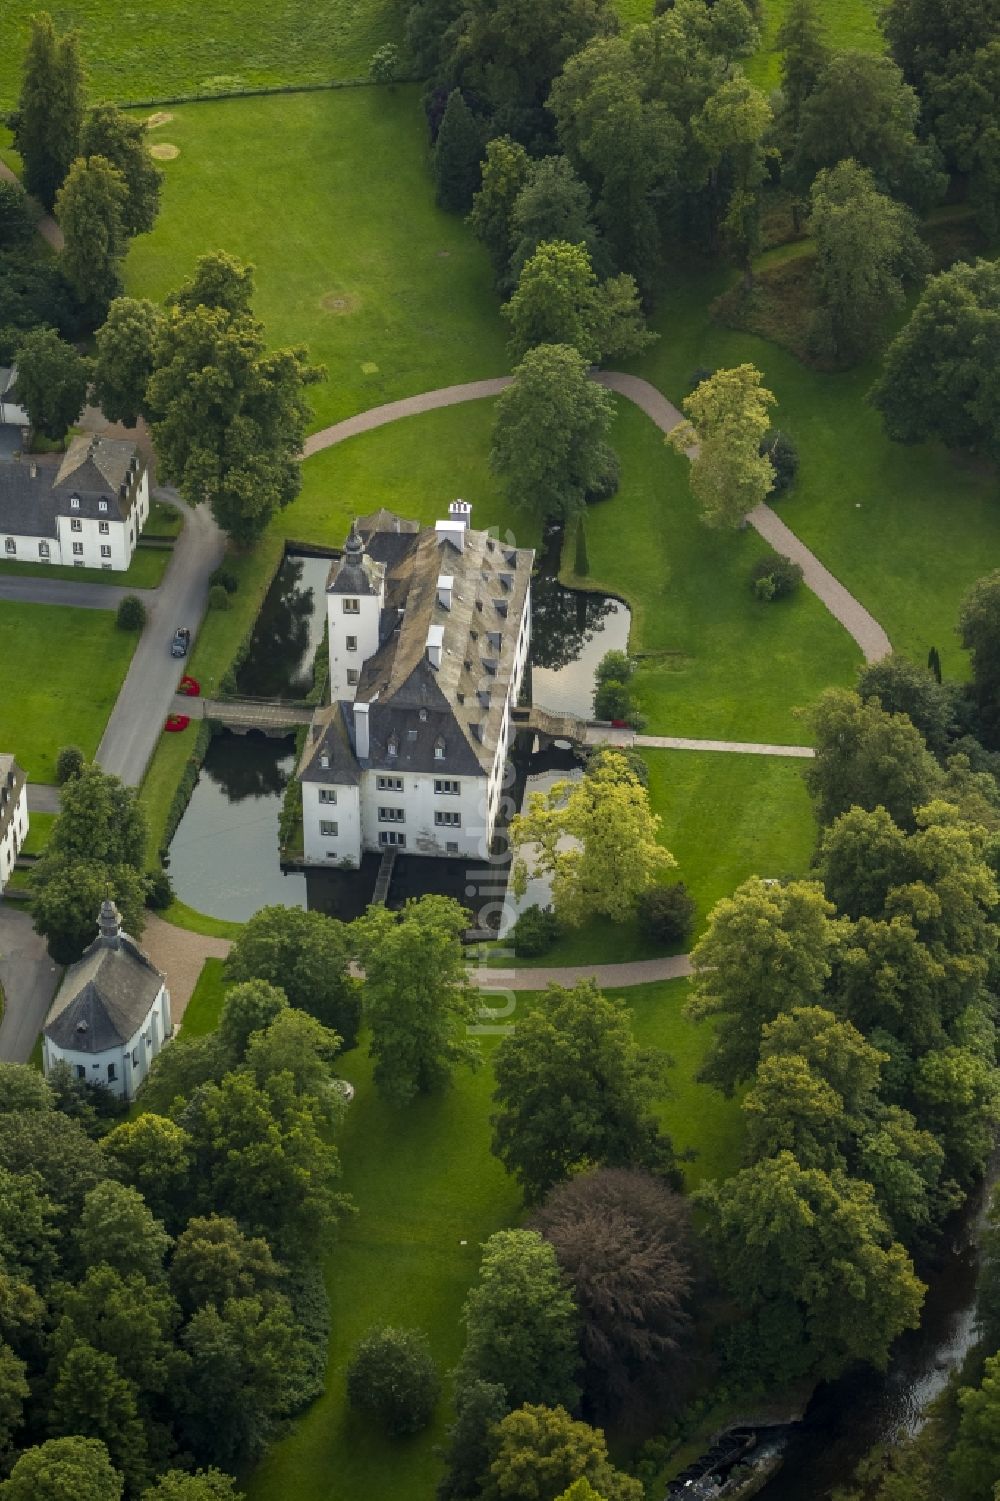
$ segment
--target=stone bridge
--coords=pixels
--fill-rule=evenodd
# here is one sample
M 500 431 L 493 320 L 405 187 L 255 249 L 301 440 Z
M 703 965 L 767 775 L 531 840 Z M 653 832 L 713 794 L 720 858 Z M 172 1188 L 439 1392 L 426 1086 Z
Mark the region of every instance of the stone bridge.
M 238 735 L 256 731 L 270 738 L 283 738 L 300 725 L 308 725 L 311 721 L 314 709 L 299 702 L 274 699 L 226 699 L 218 700 L 177 694 L 173 701 L 172 712 L 196 719 L 212 719 Z

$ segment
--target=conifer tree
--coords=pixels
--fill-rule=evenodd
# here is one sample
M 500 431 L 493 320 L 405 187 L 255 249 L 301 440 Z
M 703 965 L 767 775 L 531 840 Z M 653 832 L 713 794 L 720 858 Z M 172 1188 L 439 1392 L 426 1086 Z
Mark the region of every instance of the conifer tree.
M 84 79 L 77 31 L 57 35 L 51 16 L 44 12 L 31 17 L 29 39 L 23 66 L 21 90 L 15 124 L 15 142 L 24 162 L 24 186 L 49 209 L 53 207 L 56 195 L 79 151 L 84 102 Z
M 438 203 L 443 209 L 466 214 L 472 207 L 473 198 L 481 184 L 482 131 L 479 123 L 468 107 L 460 90 L 456 89 L 450 94 L 438 135 L 434 157 L 434 170 Z

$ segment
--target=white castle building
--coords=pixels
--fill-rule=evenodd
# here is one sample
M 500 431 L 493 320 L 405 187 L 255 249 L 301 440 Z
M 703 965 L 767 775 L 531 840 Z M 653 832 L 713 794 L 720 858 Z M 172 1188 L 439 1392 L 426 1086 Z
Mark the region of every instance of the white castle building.
M 331 703 L 316 712 L 298 771 L 302 783 L 305 861 L 310 865 L 357 866 L 364 852 L 392 849 L 423 856 L 485 859 L 495 831 L 512 722 L 530 646 L 530 582 L 534 551 L 514 548 L 470 527 L 471 508 L 464 500 L 451 503 L 448 518 L 426 529 L 385 509 L 357 521 L 328 577 L 327 598 Z
M 27 803 L 27 781 L 24 773 L 11 754 L 0 754 L 0 896 L 14 869 L 17 858 L 28 832 L 29 822 Z

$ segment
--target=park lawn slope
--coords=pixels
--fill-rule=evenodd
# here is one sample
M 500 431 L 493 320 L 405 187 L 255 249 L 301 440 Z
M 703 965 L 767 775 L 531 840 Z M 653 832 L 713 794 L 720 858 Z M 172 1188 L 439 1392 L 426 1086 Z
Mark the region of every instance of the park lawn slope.
M 677 277 L 653 321 L 663 337 L 635 367 L 676 403 L 689 391 L 692 372 L 752 362 L 778 399 L 773 420 L 797 444 L 800 466 L 794 489 L 774 509 L 885 628 L 895 648 L 924 663 L 931 645 L 939 646 L 946 677 L 965 677 L 968 668 L 953 631 L 961 598 L 973 581 L 995 567 L 1000 553 L 1000 518 L 995 471 L 955 457 L 935 443 L 910 448 L 890 442 L 865 398 L 878 372 L 877 361 L 847 374 L 818 374 L 764 338 L 723 328 L 712 321 L 709 304 L 733 279 L 725 270 Z M 816 666 L 815 645 L 808 653 L 803 653 Z M 820 673 L 829 683 L 841 678 Z
M 315 362 L 327 366 L 327 380 L 310 392 L 317 427 L 388 401 L 453 383 L 502 374 L 507 369 L 503 331 L 486 254 L 459 218 L 437 209 L 427 162 L 427 132 L 417 87 L 368 88 L 205 103 L 177 108 L 170 122 L 151 135 L 178 147 L 181 155 L 165 164 L 163 204 L 155 229 L 132 244 L 125 275 L 128 293 L 160 301 L 191 273 L 198 255 L 226 250 L 256 267 L 255 307 L 273 344 L 304 344 Z
M 383 42 L 401 40 L 405 5 L 399 0 L 286 0 L 278 7 L 263 0 L 243 0 L 236 6 L 221 0 L 167 0 L 155 7 L 118 8 L 107 0 L 69 0 L 55 11 L 57 24 L 79 26 L 91 98 L 121 102 L 168 99 L 201 92 L 216 93 L 247 87 L 311 83 L 365 77 L 370 54 Z M 18 96 L 20 63 L 27 37 L 29 16 L 37 9 L 32 0 L 13 0 L 4 10 L 4 44 L 0 51 L 0 103 L 9 108 Z
M 137 639 L 133 633 L 117 631 L 113 613 L 88 609 L 0 601 L 0 661 L 3 665 L 0 693 L 0 747 L 16 756 L 32 781 L 54 782 L 56 754 L 61 745 L 78 744 L 88 758 L 93 758 L 130 662 Z
M 884 42 L 877 21 L 880 6 L 877 0 L 819 0 L 817 8 L 825 28 L 828 43 L 832 48 L 871 51 L 884 51 Z M 747 61 L 745 68 L 752 82 L 766 92 L 778 87 L 780 80 L 780 54 L 777 49 L 777 36 L 790 6 L 790 0 L 767 0 L 764 8 L 762 44 L 756 55 Z
M 585 579 L 574 575 L 575 547 L 571 534 L 564 550 L 564 582 L 622 596 L 634 609 L 629 651 L 641 661 L 634 688 L 648 734 L 801 744 L 806 734 L 794 711 L 809 704 L 829 684 L 849 685 L 862 658 L 856 644 L 819 601 L 803 587 L 792 599 L 764 605 L 752 594 L 749 575 L 753 563 L 770 550 L 754 531 L 716 531 L 705 526 L 690 491 L 688 460 L 669 449 L 655 425 L 630 403 L 620 398 L 611 440 L 623 462 L 619 493 L 610 501 L 590 506 L 585 517 L 590 572 Z

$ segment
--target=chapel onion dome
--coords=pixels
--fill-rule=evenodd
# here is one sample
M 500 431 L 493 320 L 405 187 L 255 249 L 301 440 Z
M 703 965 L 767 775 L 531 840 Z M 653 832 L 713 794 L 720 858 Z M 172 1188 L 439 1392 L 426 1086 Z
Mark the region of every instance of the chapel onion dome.
M 348 565 L 361 567 L 365 553 L 365 546 L 354 522 L 352 526 L 344 548 L 344 558 Z

